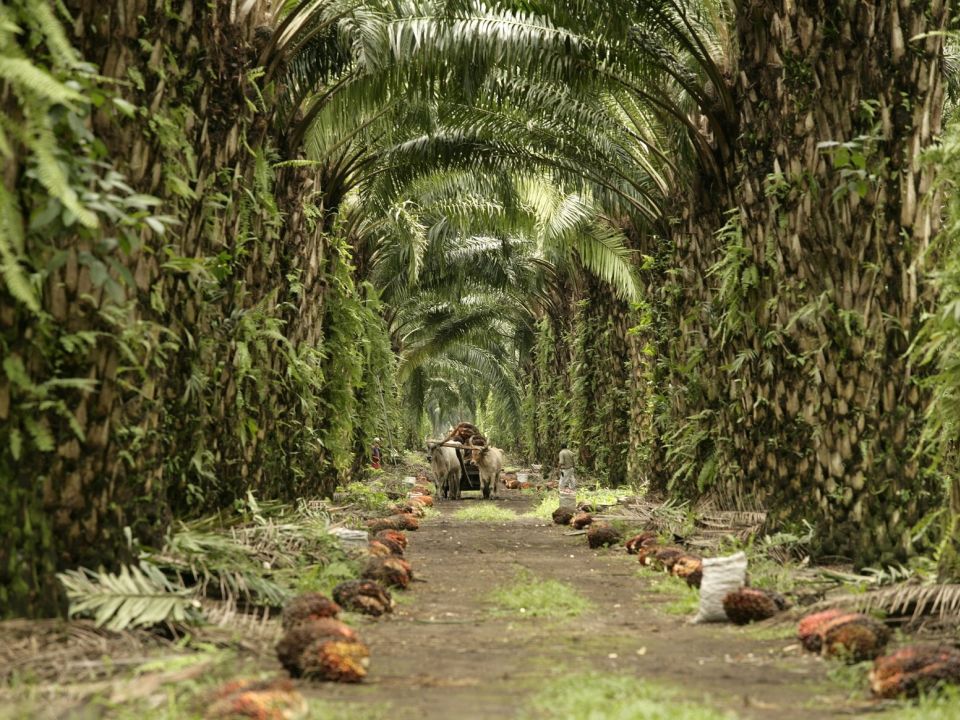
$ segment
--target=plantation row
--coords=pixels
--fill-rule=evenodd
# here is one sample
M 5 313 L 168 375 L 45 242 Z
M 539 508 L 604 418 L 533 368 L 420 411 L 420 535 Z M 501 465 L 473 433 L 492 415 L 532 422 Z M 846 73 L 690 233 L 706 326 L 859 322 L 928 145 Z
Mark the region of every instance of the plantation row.
M 550 468 L 562 442 L 576 450 L 579 470 L 612 485 L 648 486 L 675 499 L 705 497 L 725 508 L 769 512 L 771 526 L 798 535 L 813 525 L 812 555 L 883 568 L 908 563 L 922 579 L 948 581 L 959 574 L 960 482 L 955 478 L 957 298 L 958 165 L 952 1 L 836 3 L 829 10 L 788 1 L 660 0 L 593 2 L 440 0 L 199 3 L 112 0 L 8 1 L 0 9 L 0 527 L 0 605 L 5 615 L 56 615 L 65 611 L 67 590 L 57 574 L 102 566 L 112 573 L 163 542 L 177 522 L 244 504 L 248 495 L 286 502 L 326 496 L 361 476 L 377 437 L 388 461 L 465 419 L 489 429 L 492 443 Z

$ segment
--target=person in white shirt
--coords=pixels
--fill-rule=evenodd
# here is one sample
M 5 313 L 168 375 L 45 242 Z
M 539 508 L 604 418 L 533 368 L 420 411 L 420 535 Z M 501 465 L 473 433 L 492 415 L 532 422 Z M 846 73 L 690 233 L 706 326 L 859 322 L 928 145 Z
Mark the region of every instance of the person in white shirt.
M 574 455 L 572 451 L 568 449 L 565 443 L 562 443 L 559 454 L 558 463 L 560 471 L 559 490 L 567 490 L 576 491 L 576 481 L 574 473 Z

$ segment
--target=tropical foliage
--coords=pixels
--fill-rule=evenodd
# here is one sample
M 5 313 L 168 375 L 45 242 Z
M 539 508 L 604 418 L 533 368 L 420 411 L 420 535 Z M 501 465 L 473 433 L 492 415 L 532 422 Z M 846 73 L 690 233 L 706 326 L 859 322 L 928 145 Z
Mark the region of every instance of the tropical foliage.
M 708 0 L 521 1 L 431 0 L 318 0 L 159 6 L 134 17 L 119 3 L 11 1 L 0 8 L 0 349 L 1 529 L 12 539 L 0 552 L 0 599 L 12 612 L 55 612 L 62 597 L 53 573 L 103 563 L 113 585 L 145 588 L 151 577 L 115 574 L 134 557 L 130 536 L 157 546 L 173 519 L 219 509 L 246 497 L 322 495 L 357 475 L 373 436 L 413 447 L 460 419 L 479 419 L 498 444 L 550 465 L 562 440 L 576 446 L 583 469 L 612 484 L 645 482 L 680 498 L 703 495 L 738 509 L 761 501 L 787 531 L 807 519 L 817 527 L 815 552 L 889 564 L 933 542 L 950 558 L 960 513 L 929 515 L 956 486 L 952 446 L 922 440 L 950 436 L 955 424 L 954 207 L 935 251 L 937 169 L 949 196 L 956 176 L 952 133 L 926 164 L 919 152 L 935 143 L 954 82 L 942 37 L 952 9 L 942 3 L 839 4 L 828 18 L 800 6 Z M 859 46 L 846 36 L 868 26 L 891 28 Z M 138 41 L 114 53 L 120 36 Z

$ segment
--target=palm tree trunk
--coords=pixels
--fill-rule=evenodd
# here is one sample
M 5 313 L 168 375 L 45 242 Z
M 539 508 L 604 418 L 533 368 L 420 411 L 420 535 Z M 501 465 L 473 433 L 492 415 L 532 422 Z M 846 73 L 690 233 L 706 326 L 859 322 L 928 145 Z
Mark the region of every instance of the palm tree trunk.
M 931 297 L 923 281 L 923 257 L 937 224 L 937 204 L 929 199 L 933 171 L 920 157 L 939 131 L 943 101 L 942 35 L 950 10 L 944 1 L 863 3 L 779 0 L 746 4 L 739 14 L 740 70 L 737 88 L 742 143 L 738 149 L 738 233 L 729 235 L 725 250 L 741 243 L 742 322 L 735 328 L 728 313 L 717 321 L 728 324 L 733 340 L 722 344 L 722 366 L 733 368 L 717 405 L 720 435 L 734 439 L 723 451 L 755 496 L 768 502 L 777 519 L 786 524 L 816 517 L 818 552 L 852 558 L 856 563 L 889 562 L 910 552 L 910 528 L 932 503 L 937 489 L 923 473 L 923 459 L 914 453 L 929 395 L 916 383 L 905 354 Z
M 322 343 L 327 250 L 323 233 L 308 219 L 303 200 L 317 183 L 308 171 L 290 169 L 276 177 L 270 168 L 272 149 L 262 115 L 250 110 L 258 97 L 248 73 L 256 66 L 258 31 L 269 19 L 270 3 L 222 3 L 68 0 L 75 46 L 105 77 L 123 80 L 116 86 L 126 102 L 143 109 L 130 118 L 118 117 L 114 103 L 105 102 L 90 123 L 110 159 L 135 190 L 162 198 L 162 212 L 180 220 L 165 234 L 145 235 L 142 249 L 110 256 L 133 278 L 122 304 L 109 297 L 92 280 L 86 258 L 101 251 L 92 243 L 67 234 L 27 249 L 40 266 L 59 252 L 64 261 L 52 264 L 41 302 L 51 321 L 41 324 L 20 310 L 11 298 L 0 296 L 0 329 L 9 352 L 25 359 L 33 382 L 83 377 L 97 382 L 95 391 L 57 390 L 85 439 L 79 440 L 62 415 L 48 418 L 56 448 L 11 464 L 7 448 L 0 460 L 3 534 L 12 541 L 0 549 L 0 574 L 5 612 L 36 615 L 57 612 L 62 601 L 52 572 L 66 567 L 112 565 L 131 559 L 126 527 L 141 542 L 160 540 L 173 512 L 194 513 L 226 504 L 248 492 L 290 497 L 300 492 L 329 492 L 334 478 L 314 449 L 314 430 L 323 424 L 324 407 L 314 400 L 321 380 L 312 359 L 293 357 Z M 0 390 L 0 425 L 18 422 L 18 396 Z M 97 332 L 95 346 L 65 352 L 61 338 Z M 287 335 L 289 346 L 274 339 L 277 331 Z

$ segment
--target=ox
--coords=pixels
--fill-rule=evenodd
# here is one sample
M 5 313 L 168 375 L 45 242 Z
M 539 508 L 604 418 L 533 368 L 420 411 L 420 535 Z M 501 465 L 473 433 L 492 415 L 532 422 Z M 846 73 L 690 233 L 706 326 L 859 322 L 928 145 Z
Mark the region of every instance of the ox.
M 473 446 L 471 450 L 471 460 L 479 469 L 482 494 L 485 499 L 493 498 L 497 498 L 499 493 L 499 481 L 503 466 L 503 455 L 500 449 L 492 447 L 479 447 Z
M 436 488 L 437 497 L 439 501 L 441 494 L 445 498 L 460 499 L 460 479 L 461 467 L 455 449 L 432 442 L 427 444 L 427 460 L 430 462 Z

